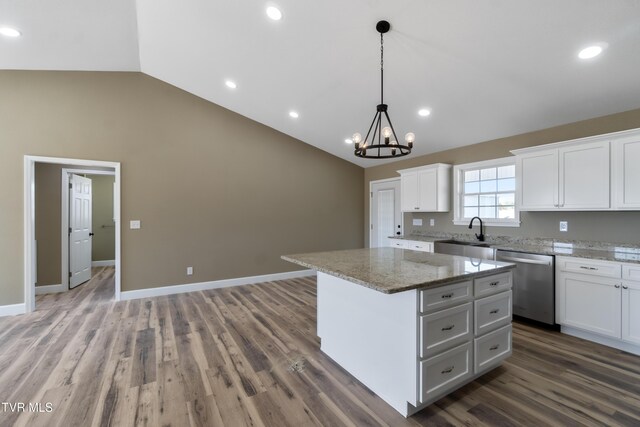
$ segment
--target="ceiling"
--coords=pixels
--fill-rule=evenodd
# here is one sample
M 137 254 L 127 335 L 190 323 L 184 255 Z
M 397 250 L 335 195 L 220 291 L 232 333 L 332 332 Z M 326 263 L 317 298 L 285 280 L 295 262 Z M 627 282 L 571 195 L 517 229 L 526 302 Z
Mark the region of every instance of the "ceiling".
M 195 0 L 115 0 L 60 0 L 56 2 L 1 0 L 0 24 L 18 27 L 24 35 L 17 39 L 0 38 L 0 69 L 105 70 L 139 70 L 366 168 L 384 162 L 353 157 L 353 147 L 343 141 L 356 131 L 365 134 L 379 102 L 379 36 L 374 23 L 386 18 L 393 26 L 385 38 L 385 100 L 398 135 L 411 131 L 416 133 L 415 156 L 627 110 L 640 107 L 640 0 L 456 0 L 452 1 L 422 0 L 279 1 Z M 609 43 L 603 54 L 589 61 L 577 58 L 578 50 L 597 42 Z M 275 4 L 284 14 L 278 22 L 266 18 L 265 7 Z M 432 114 L 425 118 L 417 116 L 418 108 L 431 108 Z M 224 85 L 227 78 L 239 85 L 234 91 Z M 299 119 L 289 118 L 289 110 L 299 111 Z

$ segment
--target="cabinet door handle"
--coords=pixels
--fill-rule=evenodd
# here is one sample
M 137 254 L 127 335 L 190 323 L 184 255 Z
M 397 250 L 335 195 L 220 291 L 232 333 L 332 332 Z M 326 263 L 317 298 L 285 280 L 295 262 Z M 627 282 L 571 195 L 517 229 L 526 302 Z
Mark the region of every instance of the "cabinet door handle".
M 628 289 L 628 286 L 623 285 L 622 288 L 626 290 Z
M 442 371 L 441 370 L 441 374 L 446 374 L 452 372 L 454 370 L 455 366 L 451 366 L 447 368 Z
M 496 282 L 491 282 L 489 285 L 493 287 L 498 285 L 499 283 L 499 281 L 494 281 Z
M 494 351 L 498 349 L 499 348 L 499 344 L 498 344 L 491 346 L 489 350 L 492 351 Z
M 598 271 L 597 270 L 599 269 L 595 267 L 581 266 L 580 267 L 581 269 L 590 270 Z
M 490 311 L 490 314 L 496 314 L 501 310 L 497 309 L 494 309 Z
M 619 287 L 620 289 L 620 285 L 616 285 L 618 284 L 614 285 L 614 287 L 618 289 Z
M 451 326 L 444 327 L 443 326 L 442 331 L 448 331 L 452 330 L 455 326 L 456 325 L 449 325 Z
M 418 210 L 419 210 L 419 207 L 416 207 L 413 209 Z
M 453 297 L 454 293 L 450 293 L 448 294 L 444 294 L 440 297 L 443 299 L 447 299 Z

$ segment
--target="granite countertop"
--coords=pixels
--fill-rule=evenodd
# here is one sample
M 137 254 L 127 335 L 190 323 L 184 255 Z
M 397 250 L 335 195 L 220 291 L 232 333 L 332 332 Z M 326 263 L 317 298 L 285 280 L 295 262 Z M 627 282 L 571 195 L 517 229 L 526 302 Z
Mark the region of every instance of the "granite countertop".
M 486 242 L 491 248 L 521 252 L 548 255 L 562 256 L 602 260 L 615 262 L 640 263 L 640 246 L 624 245 L 617 245 L 613 243 L 593 242 L 558 242 L 546 239 L 506 238 L 502 237 L 492 241 L 490 237 Z M 468 236 L 453 235 L 449 236 L 433 236 L 410 235 L 406 236 L 391 236 L 390 238 L 402 240 L 433 242 L 452 239 L 467 241 L 471 241 Z
M 485 276 L 506 271 L 515 268 L 515 264 L 496 261 L 424 252 L 420 252 L 396 248 L 372 248 L 289 255 L 281 256 L 284 260 L 340 278 L 385 293 L 390 294 L 414 289 L 440 286 L 464 279 Z

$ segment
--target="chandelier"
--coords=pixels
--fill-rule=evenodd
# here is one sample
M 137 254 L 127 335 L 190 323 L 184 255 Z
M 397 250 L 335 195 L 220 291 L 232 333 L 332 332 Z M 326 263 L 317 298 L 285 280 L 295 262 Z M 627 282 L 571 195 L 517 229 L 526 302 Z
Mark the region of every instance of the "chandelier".
M 405 135 L 405 139 L 406 145 L 399 144 L 397 136 L 387 111 L 389 106 L 384 103 L 383 93 L 384 91 L 384 82 L 383 75 L 384 67 L 383 56 L 384 52 L 383 39 L 383 35 L 389 31 L 390 27 L 390 23 L 385 20 L 377 22 L 376 29 L 380 34 L 380 71 L 381 77 L 380 81 L 381 93 L 380 103 L 376 108 L 376 113 L 363 142 L 361 133 L 356 133 L 352 136 L 352 140 L 355 145 L 355 156 L 365 158 L 375 158 L 379 159 L 386 158 L 401 157 L 410 154 L 415 140 L 415 135 L 410 132 Z M 386 119 L 386 127 L 382 120 Z

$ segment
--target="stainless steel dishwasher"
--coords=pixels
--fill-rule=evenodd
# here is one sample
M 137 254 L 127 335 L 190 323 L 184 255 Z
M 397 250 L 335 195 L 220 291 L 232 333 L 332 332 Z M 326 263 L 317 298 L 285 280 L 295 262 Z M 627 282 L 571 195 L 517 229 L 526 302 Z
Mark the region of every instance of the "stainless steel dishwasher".
M 496 254 L 496 260 L 514 263 L 518 265 L 513 274 L 513 314 L 525 318 L 551 325 L 555 325 L 555 261 L 553 256 L 510 251 L 497 249 Z

